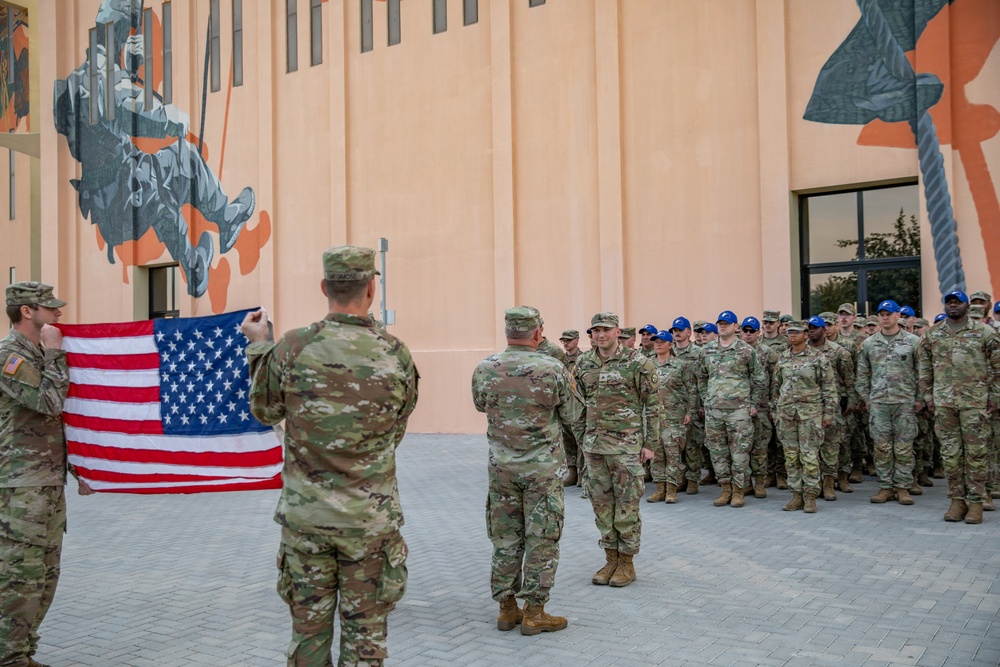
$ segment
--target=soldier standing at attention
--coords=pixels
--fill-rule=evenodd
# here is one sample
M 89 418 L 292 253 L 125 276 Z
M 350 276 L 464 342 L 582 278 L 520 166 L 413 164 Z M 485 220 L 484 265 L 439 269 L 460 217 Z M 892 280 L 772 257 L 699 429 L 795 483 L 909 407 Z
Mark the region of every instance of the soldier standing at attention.
M 659 390 L 663 411 L 663 419 L 661 425 L 661 440 L 655 448 L 651 467 L 652 477 L 658 490 L 647 498 L 647 502 L 657 502 L 676 503 L 678 488 L 684 478 L 684 472 L 681 460 L 681 453 L 685 446 L 688 425 L 696 409 L 697 389 L 693 370 L 690 365 L 680 360 L 672 353 L 673 335 L 666 331 L 660 331 L 652 336 L 656 353 L 652 360 L 659 376 Z
M 396 479 L 395 453 L 417 401 L 418 373 L 406 344 L 377 326 L 367 314 L 376 292 L 374 250 L 356 246 L 336 246 L 324 252 L 322 290 L 328 301 L 328 314 L 322 321 L 287 332 L 275 343 L 265 311 L 249 313 L 240 327 L 250 342 L 246 350 L 252 381 L 250 400 L 252 413 L 263 423 L 273 425 L 285 419 L 283 485 L 274 520 L 281 525 L 278 591 L 292 615 L 292 640 L 287 659 L 289 667 L 330 666 L 334 616 L 339 603 L 341 630 L 339 666 L 381 666 L 386 656 L 387 616 L 405 592 L 407 547 L 400 532 L 403 520 Z
M 579 448 L 576 438 L 571 427 L 563 427 L 563 441 L 568 471 L 563 486 L 580 486 L 583 475 L 584 467 L 582 452 Z M 571 372 L 577 360 L 584 353 L 579 347 L 579 332 L 575 330 L 565 330 L 560 337 L 560 341 L 566 354 L 566 365 Z
M 584 408 L 569 371 L 561 364 L 536 350 L 542 339 L 541 320 L 533 308 L 517 307 L 505 310 L 506 349 L 481 361 L 472 375 L 472 397 L 477 410 L 488 415 L 489 485 L 486 514 L 487 530 L 493 544 L 491 571 L 491 595 L 500 605 L 497 628 L 506 632 L 521 624 L 521 634 L 530 635 L 561 630 L 568 626 L 566 618 L 548 615 L 544 609 L 555 579 L 564 514 L 563 475 L 565 461 L 561 444 L 563 429 L 577 426 Z M 526 600 L 523 612 L 517 607 L 516 596 Z
M 640 338 L 640 346 L 639 350 L 645 357 L 652 358 L 656 356 L 652 336 L 658 333 L 658 329 L 652 324 L 647 324 L 638 331 Z
M 783 336 L 779 334 L 779 322 L 781 315 L 780 310 L 764 310 L 761 318 L 763 333 L 761 337 L 762 342 L 772 348 L 779 354 L 788 347 L 787 340 Z
M 634 349 L 636 341 L 636 329 L 633 327 L 622 328 L 619 337 L 619 341 L 622 346 L 629 349 Z
M 957 522 L 963 519 L 969 524 L 981 524 L 990 444 L 990 416 L 1000 402 L 1000 341 L 992 329 L 968 319 L 969 299 L 963 291 L 952 291 L 943 298 L 947 318 L 929 330 L 919 346 L 918 366 L 920 392 L 935 420 L 935 430 L 940 440 L 951 501 L 950 507 L 944 516 L 945 521 Z
M 806 339 L 807 323 L 793 320 L 787 327 L 788 348 L 779 355 L 771 390 L 771 406 L 776 418 L 778 436 L 785 450 L 785 460 L 788 483 L 792 492 L 792 500 L 781 509 L 788 511 L 803 510 L 807 513 L 815 513 L 820 481 L 819 449 L 823 440 L 823 430 L 830 425 L 839 408 L 832 368 L 824 355 L 807 346 Z
M 704 446 L 704 419 L 699 414 L 701 392 L 698 388 L 697 379 L 703 353 L 702 347 L 691 343 L 692 329 L 689 320 L 684 317 L 678 317 L 673 320 L 669 333 L 673 335 L 672 353 L 676 358 L 689 366 L 696 383 L 691 387 L 696 393 L 692 400 L 695 404 L 695 410 L 690 421 L 682 454 L 687 482 L 686 493 L 690 495 L 698 494 L 703 460 L 702 450 Z M 714 482 L 714 474 L 709 461 L 709 474 Z
M 570 370 L 579 357 L 583 352 L 579 347 L 579 341 L 580 335 L 578 330 L 564 330 L 559 339 L 563 347 L 568 363 Z
M 534 309 L 538 316 L 542 333 L 542 338 L 537 350 L 542 353 L 552 357 L 558 360 L 567 368 L 572 368 L 565 351 L 557 345 L 548 340 L 544 335 L 544 321 L 536 309 Z
M 703 400 L 705 419 L 706 442 L 722 491 L 713 504 L 717 507 L 743 507 L 746 478 L 750 471 L 750 454 L 754 439 L 754 427 L 752 419 L 758 412 L 766 398 L 763 393 L 767 384 L 766 375 L 754 349 L 736 335 L 738 318 L 732 311 L 722 311 L 716 321 L 720 338 L 705 345 L 701 373 L 704 390 Z
M 637 352 L 620 345 L 618 316 L 613 313 L 602 312 L 592 316 L 591 328 L 596 348 L 581 355 L 574 370 L 574 377 L 585 404 L 585 432 L 581 441 L 588 472 L 585 488 L 591 500 L 600 537 L 599 544 L 606 552 L 606 563 L 591 579 L 595 585 L 627 586 L 636 579 L 633 556 L 639 552 L 641 527 L 639 502 L 643 492 L 642 463 L 653 458 L 653 449 L 660 440 L 662 409 L 658 392 L 658 376 L 652 362 Z
M 67 467 L 67 455 L 61 415 L 69 386 L 69 373 L 60 330 L 55 327 L 67 302 L 54 298 L 52 286 L 36 282 L 19 282 L 6 287 L 6 312 L 12 328 L 9 335 L 0 342 L 0 455 L 0 620 L 0 664 L 21 667 L 45 667 L 33 659 L 39 640 L 38 630 L 52 602 L 60 573 L 61 546 L 66 525 L 65 486 Z M 85 483 L 80 481 L 79 494 L 93 493 Z
M 773 429 L 771 417 L 768 410 L 762 409 L 753 417 L 754 431 L 754 441 L 751 453 L 752 491 L 756 498 L 766 498 L 766 488 L 768 484 L 768 462 L 769 444 L 773 437 Z M 777 352 L 759 340 L 760 324 L 756 317 L 748 316 L 740 323 L 741 339 L 753 348 L 764 368 L 766 383 L 763 394 L 766 398 L 770 396 L 770 383 L 778 356 Z
M 901 505 L 914 505 L 908 489 L 914 484 L 913 471 L 913 443 L 918 433 L 917 413 L 924 408 L 917 391 L 917 374 L 916 351 L 919 341 L 918 337 L 899 328 L 899 307 L 893 300 L 886 300 L 879 304 L 877 312 L 882 328 L 863 343 L 858 357 L 857 390 L 860 398 L 870 415 L 870 428 L 874 442 L 875 463 L 880 491 L 870 499 L 872 503 L 883 503 L 895 497 Z

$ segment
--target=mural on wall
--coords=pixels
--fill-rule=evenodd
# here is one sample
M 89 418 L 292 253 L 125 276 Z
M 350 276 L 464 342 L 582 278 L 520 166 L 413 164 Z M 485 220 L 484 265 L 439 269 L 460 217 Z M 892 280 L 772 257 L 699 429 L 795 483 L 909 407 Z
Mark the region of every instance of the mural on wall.
M 26 119 L 26 125 L 30 126 L 29 109 L 28 26 L 26 10 L 0 4 L 0 26 L 7 27 L 9 19 L 13 21 L 13 49 L 10 48 L 7 29 L 0 31 L 0 132 L 15 132 L 20 128 L 22 119 Z M 8 75 L 13 66 L 13 78 Z M 13 53 L 13 63 L 9 57 L 9 53 Z
M 99 248 L 106 247 L 108 261 L 114 265 L 116 252 L 123 265 L 123 282 L 128 282 L 126 267 L 146 264 L 160 257 L 164 248 L 180 267 L 190 295 L 199 298 L 208 292 L 213 312 L 224 312 L 231 273 L 228 261 L 221 256 L 214 267 L 215 243 L 208 229 L 217 229 L 219 255 L 236 249 L 240 256 L 240 271 L 245 275 L 258 265 L 260 250 L 270 237 L 270 217 L 263 211 L 254 230 L 245 229 L 255 210 L 255 192 L 248 186 L 230 200 L 220 181 L 225 142 L 223 135 L 218 174 L 208 166 L 208 142 L 189 133 L 189 117 L 172 104 L 163 105 L 161 94 L 154 92 L 152 106 L 144 103 L 145 86 L 161 87 L 163 71 L 143 63 L 142 0 L 102 0 L 95 19 L 98 47 L 65 79 L 54 82 L 54 118 L 56 130 L 65 137 L 71 154 L 81 165 L 79 179 L 72 179 L 81 214 L 97 227 Z M 154 14 L 154 54 L 162 51 L 160 26 Z M 230 95 L 226 97 L 227 122 Z M 104 46 L 110 40 L 110 53 Z
M 1000 22 L 983 19 L 998 12 L 993 0 L 856 0 L 862 15 L 858 24 L 822 68 L 803 118 L 823 123 L 864 125 L 858 140 L 859 145 L 917 148 L 941 293 L 966 288 L 956 224 L 940 146 L 949 143 L 961 156 L 977 213 L 994 292 L 1000 291 L 1000 208 L 981 144 L 1000 132 L 1000 113 L 993 106 L 969 103 L 965 87 L 977 78 L 1000 37 Z M 914 71 L 918 52 L 922 73 Z

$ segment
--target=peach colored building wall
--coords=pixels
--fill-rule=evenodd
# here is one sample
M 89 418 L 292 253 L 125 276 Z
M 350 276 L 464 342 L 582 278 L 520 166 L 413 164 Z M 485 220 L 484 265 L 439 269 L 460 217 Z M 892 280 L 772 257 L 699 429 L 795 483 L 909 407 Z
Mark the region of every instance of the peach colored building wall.
M 319 256 L 323 248 L 344 242 L 375 246 L 379 237 L 388 237 L 388 306 L 397 312 L 391 331 L 409 344 L 422 374 L 421 400 L 409 427 L 416 432 L 481 432 L 486 423 L 472 408 L 468 385 L 474 363 L 502 346 L 502 310 L 522 302 L 541 309 L 550 339 L 566 328 L 585 329 L 597 310 L 616 310 L 629 325 L 664 324 L 677 315 L 709 319 L 726 307 L 746 316 L 771 306 L 798 312 L 797 192 L 921 177 L 915 147 L 858 143 L 863 127 L 809 122 L 802 118 L 820 69 L 860 19 L 856 3 L 807 0 L 552 0 L 531 9 L 526 0 L 479 0 L 479 23 L 462 26 L 462 0 L 448 0 L 448 31 L 432 34 L 430 0 L 401 1 L 401 44 L 386 46 L 387 3 L 374 1 L 374 50 L 361 53 L 360 1 L 329 0 L 322 5 L 323 63 L 310 66 L 308 0 L 298 0 L 298 72 L 285 72 L 285 0 L 244 1 L 244 85 L 228 86 L 232 51 L 230 2 L 221 2 L 222 89 L 206 96 L 205 159 L 230 197 L 249 185 L 257 197 L 244 245 L 214 259 L 208 294 L 180 299 L 184 315 L 264 305 L 281 331 L 322 317 Z M 38 9 L 40 100 L 32 115 L 41 138 L 39 226 L 44 233 L 38 274 L 69 299 L 67 322 L 130 320 L 141 315 L 140 272 L 119 258 L 111 265 L 90 221 L 82 218 L 70 180 L 81 170 L 52 124 L 52 85 L 82 63 L 99 0 L 54 0 Z M 190 117 L 190 136 L 198 137 L 209 0 L 173 0 L 174 105 Z M 982 221 L 990 206 L 974 199 L 959 150 L 942 140 L 969 289 L 1000 288 L 1000 275 L 989 273 Z M 1000 109 L 1000 49 L 992 48 L 962 94 L 983 108 Z M 974 122 L 954 113 L 938 130 L 949 137 L 970 122 L 983 124 L 981 149 L 987 172 L 1000 173 L 1000 141 L 987 113 Z M 19 279 L 28 275 L 29 212 L 12 224 L 0 252 L 0 267 L 17 265 Z M 961 26 L 961 3 L 972 4 L 986 24 L 1000 24 L 1000 8 L 977 0 L 960 0 L 935 21 L 934 40 Z M 924 311 L 937 310 L 937 281 L 926 211 L 922 211 Z M 148 266 L 173 261 L 152 239 L 139 263 Z M 954 47 L 920 44 L 914 57 L 921 72 L 922 53 L 954 52 L 956 59 L 972 57 Z M 6 208 L 6 190 L 0 186 L 0 212 Z M 160 16 L 161 1 L 145 1 Z

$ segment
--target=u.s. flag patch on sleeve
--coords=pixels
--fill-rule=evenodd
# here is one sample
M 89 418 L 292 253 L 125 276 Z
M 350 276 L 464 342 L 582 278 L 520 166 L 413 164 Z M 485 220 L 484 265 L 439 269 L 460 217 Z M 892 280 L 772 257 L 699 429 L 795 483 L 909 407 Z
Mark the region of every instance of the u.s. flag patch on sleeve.
M 12 354 L 4 366 L 3 372 L 5 375 L 14 376 L 24 361 L 24 358 L 16 354 Z

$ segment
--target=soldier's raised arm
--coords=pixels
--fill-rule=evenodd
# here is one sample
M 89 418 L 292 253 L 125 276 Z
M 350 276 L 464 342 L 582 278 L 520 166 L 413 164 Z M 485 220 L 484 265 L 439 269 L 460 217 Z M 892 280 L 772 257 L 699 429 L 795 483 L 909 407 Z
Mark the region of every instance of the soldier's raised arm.
M 857 372 L 855 386 L 860 401 L 862 405 L 868 404 L 870 399 L 871 381 L 871 365 L 868 346 L 863 344 L 858 354 L 857 367 Z
M 918 393 L 931 411 L 934 411 L 933 394 L 934 373 L 933 368 L 933 353 L 930 341 L 930 336 L 926 335 L 921 341 L 918 346 Z
M 750 401 L 752 406 L 758 410 L 766 410 L 766 406 L 767 375 L 755 350 L 751 350 L 750 373 Z
M 640 403 L 643 407 L 644 423 L 642 448 L 653 450 L 661 440 L 661 424 L 663 416 L 663 409 L 659 394 L 659 377 L 653 364 L 648 358 L 643 357 L 640 362 L 637 386 Z

